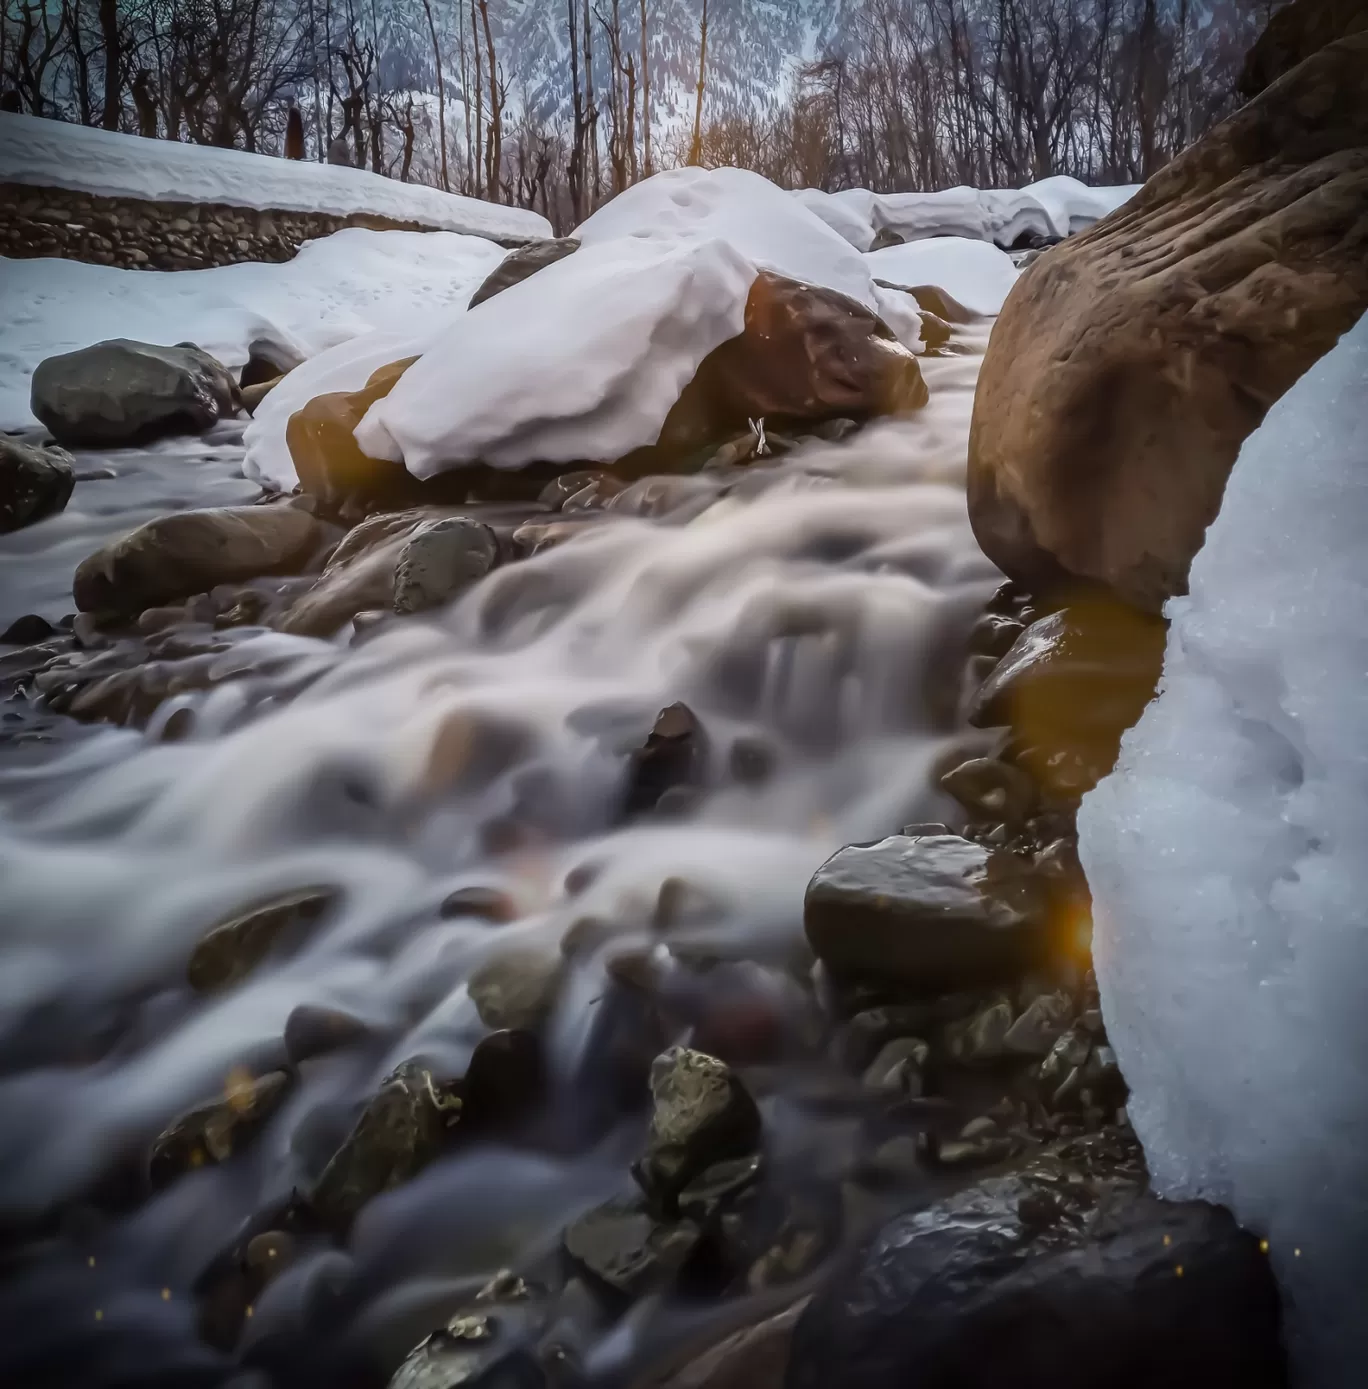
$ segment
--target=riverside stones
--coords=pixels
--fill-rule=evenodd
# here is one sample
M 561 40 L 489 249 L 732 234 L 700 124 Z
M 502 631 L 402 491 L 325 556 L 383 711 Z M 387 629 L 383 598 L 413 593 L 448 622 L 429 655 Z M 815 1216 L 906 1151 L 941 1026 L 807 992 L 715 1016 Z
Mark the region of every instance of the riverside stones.
M 394 573 L 393 608 L 399 614 L 421 612 L 451 601 L 492 570 L 498 564 L 499 550 L 497 538 L 489 525 L 466 517 L 452 516 L 425 522 L 418 526 L 402 545 Z
M 1167 598 L 1186 591 L 1188 567 L 1217 511 L 1237 452 L 1271 405 L 1368 310 L 1368 30 L 1322 46 L 1163 168 L 1121 209 L 1055 248 L 1022 275 L 995 323 L 975 391 L 967 480 L 970 521 L 984 553 L 1010 576 L 1043 587 L 1069 580 L 1102 583 L 1128 603 L 1157 613 Z
M 282 1104 L 291 1083 L 287 1073 L 275 1071 L 254 1079 L 248 1076 L 231 1076 L 223 1097 L 183 1115 L 158 1136 L 153 1145 L 149 1170 L 154 1187 L 163 1187 L 189 1170 L 226 1161 L 258 1132 Z
M 188 981 L 197 992 L 208 992 L 228 987 L 245 977 L 262 961 L 282 937 L 313 925 L 338 898 L 337 890 L 326 887 L 309 887 L 280 894 L 216 925 L 195 947 L 187 967 Z
M 330 532 L 303 509 L 285 504 L 182 511 L 157 518 L 97 550 L 78 565 L 72 585 L 76 607 L 86 612 L 111 611 L 129 615 L 208 591 L 217 585 L 240 582 L 266 575 L 294 573 L 306 567 L 329 541 Z
M 231 373 L 209 354 L 188 343 L 169 348 L 120 338 L 43 360 L 32 373 L 31 410 L 60 444 L 93 447 L 121 446 L 169 434 L 202 432 L 218 421 L 236 413 L 239 392 Z
M 1018 1173 L 988 1180 L 942 1202 L 891 1221 L 870 1243 L 834 1269 L 801 1317 L 794 1335 L 784 1389 L 899 1389 L 913 1383 L 921 1389 L 1093 1389 L 1104 1384 L 1136 1389 L 1206 1389 L 1217 1384 L 1286 1389 L 1277 1288 L 1257 1238 L 1240 1230 L 1226 1211 L 1204 1203 L 1160 1201 L 1143 1193 L 1139 1179 L 1099 1182 L 1073 1162 L 1050 1154 Z
M 628 817 L 656 809 L 665 796 L 698 786 L 705 776 L 709 753 L 709 743 L 703 726 L 691 709 L 683 703 L 675 703 L 660 711 L 643 745 L 632 752 L 623 812 Z
M 579 248 L 580 242 L 575 237 L 541 239 L 531 242 L 510 252 L 486 278 L 472 296 L 468 307 L 472 309 L 501 292 L 525 280 L 540 270 L 568 256 Z
M 0 435 L 0 534 L 15 531 L 62 511 L 69 500 L 75 484 L 74 459 L 63 449 L 56 447 L 44 448 Z
M 955 835 L 898 836 L 874 844 L 846 846 L 834 855 L 814 874 L 805 897 L 804 922 L 807 938 L 818 957 L 838 982 L 896 985 L 909 996 L 929 997 L 959 989 L 1011 980 L 1049 956 L 1050 939 L 1046 900 L 1025 859 L 1005 851 L 995 851 Z
M 571 1260 L 615 1292 L 633 1299 L 671 1282 L 692 1255 L 702 1239 L 702 1229 L 693 1220 L 662 1221 L 652 1214 L 640 1197 L 626 1197 L 606 1203 L 583 1214 L 566 1228 L 563 1238 L 564 1251 Z
M 759 1147 L 762 1123 L 753 1099 L 730 1068 L 717 1058 L 683 1047 L 672 1048 L 658 1057 L 652 1067 L 650 1081 L 653 1110 L 646 1151 L 635 1172 L 644 1191 L 665 1210 L 673 1210 L 678 1194 L 696 1177 L 710 1167 L 727 1159 L 747 1157 Z

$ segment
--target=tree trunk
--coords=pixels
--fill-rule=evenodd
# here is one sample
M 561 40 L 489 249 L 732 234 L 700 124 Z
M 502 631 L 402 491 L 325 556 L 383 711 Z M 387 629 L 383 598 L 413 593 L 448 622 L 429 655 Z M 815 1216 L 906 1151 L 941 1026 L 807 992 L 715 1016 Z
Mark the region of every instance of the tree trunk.
M 700 30 L 700 55 L 693 129 L 689 160 L 690 165 L 697 166 L 701 164 L 702 154 L 702 138 L 701 119 L 704 96 L 705 84 L 707 37 L 707 0 L 703 0 Z
M 483 187 L 482 166 L 484 154 L 482 85 L 482 71 L 480 57 L 479 36 L 476 13 L 475 0 L 471 0 L 470 11 L 473 51 L 473 68 L 475 79 L 474 185 L 472 191 L 475 197 L 482 197 Z
M 651 145 L 650 85 L 648 55 L 647 0 L 640 0 L 642 119 L 643 159 L 642 163 L 643 177 L 650 177 L 653 172 Z
M 444 80 L 440 49 L 430 0 L 423 0 L 433 51 L 438 89 L 439 117 L 440 165 L 441 185 L 444 191 L 450 191 L 446 129 Z M 410 110 L 408 125 L 405 132 L 405 150 L 404 179 L 406 180 L 411 154 L 413 136 Z
M 104 83 L 102 127 L 108 130 L 118 130 L 122 103 L 122 67 L 123 59 L 117 0 L 99 0 L 99 20 L 104 46 Z
M 584 219 L 584 191 L 583 186 L 585 125 L 578 62 L 578 19 L 576 11 L 576 0 L 567 0 L 567 10 L 572 99 L 573 135 L 568 172 L 568 180 L 573 219 L 576 226 Z
M 592 32 L 590 17 L 590 0 L 583 0 L 583 50 L 585 77 L 585 105 L 588 133 L 588 183 L 587 210 L 591 212 L 597 204 L 601 185 L 598 136 L 597 131 L 598 111 L 595 96 L 593 73 Z
M 487 164 L 487 196 L 497 204 L 500 198 L 502 139 L 502 111 L 504 96 L 496 76 L 496 57 L 488 15 L 487 0 L 478 0 L 487 49 L 489 70 L 490 112 Z

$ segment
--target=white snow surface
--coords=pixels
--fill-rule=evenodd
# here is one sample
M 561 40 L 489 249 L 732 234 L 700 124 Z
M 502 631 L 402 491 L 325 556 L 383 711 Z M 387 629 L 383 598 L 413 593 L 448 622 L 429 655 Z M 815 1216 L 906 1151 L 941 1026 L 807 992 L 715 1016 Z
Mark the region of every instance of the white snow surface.
M 878 311 L 870 274 L 854 246 L 796 198 L 749 170 L 684 168 L 659 173 L 623 192 L 592 215 L 574 234 L 587 246 L 628 237 L 655 241 L 718 238 L 728 243 L 758 267 L 843 293 Z
M 460 316 L 387 395 L 373 406 L 355 432 L 362 449 L 371 456 L 399 461 L 421 479 L 475 459 L 510 470 L 537 460 L 611 459 L 656 440 L 666 416 L 708 352 L 740 332 L 756 266 L 726 240 L 663 235 L 597 240 Z
M 997 315 L 1019 274 L 1010 257 L 990 242 L 947 236 L 904 243 L 869 252 L 863 258 L 874 278 L 905 287 L 937 286 L 975 313 Z
M 1054 176 L 1017 190 L 978 190 L 963 186 L 941 191 L 880 194 L 861 188 L 828 194 L 812 189 L 800 190 L 794 195 L 860 250 L 867 251 L 877 233 L 887 228 L 909 241 L 949 236 L 988 241 L 1009 249 L 1023 233 L 1062 238 L 1087 228 L 1134 196 L 1140 185 L 1092 188 L 1068 176 Z
M 321 213 L 340 216 L 370 214 L 442 230 L 508 240 L 526 240 L 553 235 L 549 222 L 536 212 L 493 204 L 417 184 L 406 183 L 364 170 L 130 135 L 20 114 L 0 113 L 0 182 L 53 187 L 99 195 L 161 201 L 228 204 L 251 209 Z
M 459 311 L 506 252 L 486 238 L 453 234 L 347 229 L 304 246 L 290 263 L 250 263 L 198 271 L 163 272 L 119 269 L 59 259 L 0 260 L 0 429 L 21 429 L 36 423 L 29 409 L 30 376 L 42 359 L 118 336 L 161 344 L 194 341 L 232 368 L 245 363 L 250 342 L 259 337 L 272 338 L 307 358 L 372 331 L 422 337 L 424 324 L 445 322 L 452 310 Z
M 1221 1201 L 1265 1237 L 1288 1300 L 1297 1383 L 1327 1389 L 1360 1385 L 1368 1352 L 1362 1290 L 1368 1286 L 1368 1071 L 1368 1011 L 1364 1007 L 1368 961 L 1368 551 L 1362 541 L 1368 526 L 1368 316 L 1278 401 L 1240 451 L 1219 513 L 1192 567 L 1190 596 L 1169 603 L 1170 626 L 1161 691 L 1123 742 L 1117 769 L 1082 803 L 1080 851 L 1094 895 L 1096 964 L 1108 1028 L 1132 1092 L 1130 1112 L 1160 1191 Z

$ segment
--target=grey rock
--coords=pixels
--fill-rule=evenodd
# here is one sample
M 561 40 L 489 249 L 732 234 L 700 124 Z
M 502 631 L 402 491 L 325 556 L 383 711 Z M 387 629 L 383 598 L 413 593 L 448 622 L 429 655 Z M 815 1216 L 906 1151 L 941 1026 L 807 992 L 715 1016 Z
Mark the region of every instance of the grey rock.
M 681 1190 L 715 1163 L 748 1156 L 760 1146 L 761 1120 L 753 1099 L 728 1065 L 704 1052 L 675 1046 L 658 1057 L 652 1066 L 650 1080 L 653 1110 L 646 1151 L 635 1172 L 645 1192 L 669 1211 Z
M 577 1265 L 620 1294 L 634 1298 L 670 1285 L 703 1238 L 701 1229 L 693 1220 L 658 1220 L 638 1197 L 616 1199 L 585 1213 L 567 1227 L 562 1238 L 566 1254 Z
M 75 484 L 74 459 L 63 449 L 56 447 L 44 448 L 0 435 L 0 534 L 15 531 L 62 511 L 69 500 Z
M 1097 1176 L 1058 1155 L 1046 1155 L 1020 1173 L 986 1180 L 947 1200 L 897 1218 L 831 1272 L 798 1323 L 784 1389 L 899 1389 L 914 1384 L 920 1389 L 1041 1389 L 1207 1389 L 1214 1384 L 1286 1389 L 1277 1289 L 1257 1240 L 1239 1229 L 1226 1211 L 1204 1203 L 1158 1201 L 1134 1178 Z
M 501 261 L 474 293 L 468 305 L 471 309 L 509 288 L 527 279 L 540 270 L 566 257 L 579 248 L 580 242 L 574 238 L 556 238 L 534 241 L 514 250 Z
M 246 387 L 274 381 L 287 374 L 302 363 L 303 359 L 291 346 L 272 337 L 258 337 L 249 344 L 247 362 L 242 368 L 239 375 L 239 386 Z
M 497 537 L 488 525 L 465 517 L 447 517 L 423 523 L 416 528 L 404 543 L 395 568 L 393 606 L 397 613 L 415 613 L 441 606 L 457 597 L 497 566 L 499 554 Z
M 989 849 L 954 835 L 894 836 L 874 844 L 850 846 L 839 851 L 816 872 L 807 889 L 804 910 L 805 932 L 814 951 L 837 981 L 897 984 L 921 998 L 1009 979 L 1049 957 L 1050 944 L 1047 905 L 1041 885 L 1033 879 L 1028 862 L 1015 854 Z
M 200 433 L 237 410 L 237 385 L 229 371 L 210 355 L 193 345 L 159 346 L 119 338 L 42 361 L 32 374 L 31 409 L 60 444 L 93 447 L 126 445 L 169 434 Z
M 344 1229 L 367 1202 L 386 1190 L 408 1181 L 440 1153 L 449 1131 L 461 1119 L 462 1101 L 417 1062 L 405 1062 L 387 1077 L 345 1141 L 325 1166 L 311 1195 L 311 1205 L 325 1224 Z
M 954 1025 L 947 1032 L 948 1050 L 954 1059 L 966 1065 L 983 1065 L 999 1060 L 1006 1052 L 1006 1040 L 1014 1023 L 1014 1013 L 1010 1001 L 1003 997 L 997 997 L 962 1022 Z
M 372 1036 L 372 1029 L 360 1019 L 342 1010 L 314 1005 L 300 1005 L 291 1011 L 284 1028 L 284 1041 L 288 1061 L 297 1068 L 302 1062 L 351 1046 Z
M 274 1071 L 257 1078 L 231 1076 L 223 1096 L 180 1117 L 158 1136 L 153 1145 L 149 1167 L 149 1175 L 155 1187 L 163 1187 L 187 1172 L 203 1166 L 223 1163 L 250 1141 L 282 1103 L 291 1083 L 287 1073 Z
M 184 511 L 155 519 L 97 550 L 78 565 L 73 582 L 73 598 L 82 611 L 131 614 L 208 591 L 220 584 L 238 583 L 261 576 L 300 572 L 327 542 L 330 532 L 305 511 L 288 505 L 269 505 Z
M 924 1075 L 931 1051 L 927 1043 L 912 1036 L 893 1040 L 884 1045 L 864 1073 L 863 1084 L 869 1089 L 920 1098 L 924 1091 Z
M 1010 1027 L 1003 1040 L 1004 1049 L 1008 1052 L 1025 1056 L 1046 1057 L 1059 1039 L 1068 1029 L 1072 1020 L 1073 1006 L 1067 994 L 1059 991 L 1041 995 L 1034 999 Z
M 628 817 L 655 809 L 666 794 L 678 790 L 690 791 L 698 787 L 706 774 L 709 752 L 709 741 L 701 722 L 686 704 L 675 703 L 660 711 L 644 743 L 631 754 L 623 812 Z
M 490 1028 L 527 1030 L 539 1027 L 554 1006 L 564 962 L 559 951 L 520 946 L 497 952 L 478 967 L 468 981 L 468 991 L 483 1023 Z
M 228 987 L 243 978 L 260 963 L 283 935 L 312 926 L 339 897 L 337 890 L 330 887 L 308 887 L 287 892 L 260 903 L 217 924 L 199 942 L 192 953 L 187 968 L 187 980 L 197 992 L 207 992 Z
M 439 915 L 444 919 L 472 917 L 500 924 L 514 920 L 519 915 L 517 904 L 510 894 L 497 888 L 478 885 L 470 885 L 451 892 L 443 901 L 439 909 Z

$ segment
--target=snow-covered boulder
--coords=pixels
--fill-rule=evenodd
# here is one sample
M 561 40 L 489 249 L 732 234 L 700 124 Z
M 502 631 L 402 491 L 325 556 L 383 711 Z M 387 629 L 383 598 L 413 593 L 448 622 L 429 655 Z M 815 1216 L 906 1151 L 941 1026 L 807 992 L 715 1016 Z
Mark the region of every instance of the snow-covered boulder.
M 988 241 L 946 236 L 889 246 L 867 253 L 864 258 L 872 274 L 881 281 L 913 289 L 928 286 L 942 291 L 971 311 L 985 316 L 999 313 L 1019 274 L 1010 257 Z
M 1261 1235 L 1288 1293 L 1299 1383 L 1338 1389 L 1360 1384 L 1368 1354 L 1368 1190 L 1363 1179 L 1368 1137 L 1368 1014 L 1365 1010 L 1368 801 L 1368 548 L 1368 478 L 1364 465 L 1367 317 L 1277 402 L 1240 451 L 1221 508 L 1191 569 L 1189 597 L 1173 599 L 1161 693 L 1125 738 L 1116 771 L 1082 802 L 1079 851 L 1093 892 L 1096 964 L 1107 1028 L 1132 1091 L 1129 1110 L 1162 1193 L 1219 1200 Z
M 970 443 L 968 486 L 971 522 L 984 552 L 1005 572 L 1030 584 L 1068 576 L 1109 585 L 1125 601 L 1154 610 L 1185 587 L 1188 566 L 1215 514 L 1239 446 L 1278 397 L 1368 309 L 1368 38 L 1368 31 L 1328 45 L 1155 174 L 1136 198 L 1103 224 L 1056 247 L 1023 272 L 995 324 L 979 378 Z

